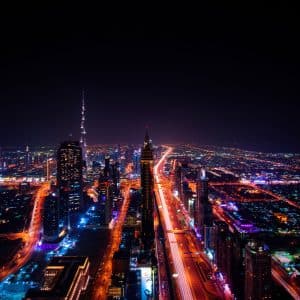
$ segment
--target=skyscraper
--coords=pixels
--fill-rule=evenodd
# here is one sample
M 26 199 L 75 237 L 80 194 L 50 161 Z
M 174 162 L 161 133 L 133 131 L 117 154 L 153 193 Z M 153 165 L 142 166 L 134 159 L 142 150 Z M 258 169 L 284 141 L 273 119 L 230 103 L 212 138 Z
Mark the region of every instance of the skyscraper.
M 245 248 L 247 243 L 251 237 L 250 233 L 241 232 L 235 228 L 233 228 L 232 237 L 232 257 L 231 274 L 232 278 L 231 283 L 234 294 L 238 299 L 243 299 L 244 295 L 245 279 Z
M 25 171 L 27 177 L 29 175 L 30 159 L 30 154 L 29 147 L 27 144 L 26 149 L 25 164 Z
M 82 150 L 82 156 L 84 163 L 84 164 L 87 168 L 88 163 L 87 158 L 87 149 L 86 135 L 87 133 L 85 127 L 85 118 L 86 120 L 85 113 L 86 109 L 85 104 L 85 93 L 83 89 L 82 93 L 82 97 L 81 116 L 81 132 L 80 143 Z
M 271 299 L 271 255 L 267 246 L 259 241 L 252 240 L 246 245 L 245 264 L 245 300 L 252 300 L 256 299 L 261 300 Z
M 99 179 L 99 188 L 98 186 L 99 194 L 99 200 L 98 198 L 101 218 L 100 222 L 102 226 L 108 226 L 112 218 L 113 195 L 113 184 L 111 180 L 104 175 L 101 174 L 100 178 Z
M 120 169 L 119 164 L 116 160 L 116 162 L 113 162 L 111 166 L 111 177 L 113 185 L 113 190 L 114 196 L 119 196 L 120 192 L 120 188 L 119 190 L 120 184 Z
M 54 242 L 58 240 L 59 234 L 59 198 L 57 194 L 55 193 L 50 193 L 45 199 L 44 213 L 43 218 L 43 239 L 48 242 Z
M 83 169 L 82 150 L 78 141 L 68 141 L 61 143 L 57 153 L 57 183 L 59 190 L 60 198 L 60 202 L 62 209 L 63 218 L 65 222 L 69 220 L 70 215 L 73 213 L 79 212 L 82 206 L 82 167 Z
M 110 156 L 108 155 L 106 155 L 105 158 L 105 164 L 103 172 L 104 176 L 106 179 L 107 181 L 110 178 L 111 174 Z
M 232 279 L 232 237 L 227 223 L 223 221 L 219 220 L 214 220 L 214 234 L 215 242 L 214 240 L 215 260 L 218 268 L 222 273 L 225 277 L 227 282 L 231 287 Z
M 134 150 L 133 157 L 133 171 L 135 174 L 139 174 L 140 172 L 140 151 L 136 150 Z
M 141 181 L 142 203 L 142 229 L 141 234 L 142 240 L 146 250 L 152 247 L 154 239 L 154 234 L 153 211 L 153 202 L 154 194 L 153 190 L 154 186 L 153 177 L 153 154 L 151 142 L 147 130 L 146 132 L 144 142 L 141 153 Z
M 182 163 L 176 162 L 175 175 L 175 182 L 178 193 L 178 195 L 181 201 L 183 201 L 183 176 L 183 172 L 181 164 Z
M 206 177 L 206 173 L 204 168 L 200 168 L 202 169 L 198 169 L 197 180 L 197 195 L 195 213 L 195 225 L 198 231 L 201 235 L 204 241 L 205 248 L 209 248 L 211 247 L 213 227 L 212 212 L 212 207 L 209 201 L 208 196 L 208 178 Z

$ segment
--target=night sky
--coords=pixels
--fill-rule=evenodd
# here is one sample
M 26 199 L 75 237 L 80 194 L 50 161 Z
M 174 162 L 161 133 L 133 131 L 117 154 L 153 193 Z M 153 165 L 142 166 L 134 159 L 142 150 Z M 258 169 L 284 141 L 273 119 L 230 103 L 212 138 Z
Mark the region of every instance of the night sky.
M 293 7 L 269 7 L 260 2 L 260 6 L 180 7 L 176 9 L 157 7 L 137 8 L 139 13 L 130 8 L 112 7 L 75 7 L 71 1 L 67 7 L 26 6 L 1 9 L 0 90 L 1 107 L 0 130 L 0 145 L 55 145 L 72 133 L 75 138 L 79 138 L 81 89 L 86 89 L 88 144 L 101 143 L 134 143 L 142 141 L 145 126 L 149 126 L 153 141 L 159 143 L 188 142 L 239 147 L 247 149 L 266 151 L 300 151 L 299 85 L 300 81 L 299 17 Z

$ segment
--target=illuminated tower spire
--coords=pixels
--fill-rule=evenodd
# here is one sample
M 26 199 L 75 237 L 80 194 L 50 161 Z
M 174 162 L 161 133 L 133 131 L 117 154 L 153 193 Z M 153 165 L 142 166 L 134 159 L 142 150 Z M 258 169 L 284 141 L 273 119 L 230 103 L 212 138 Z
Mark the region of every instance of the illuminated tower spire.
M 81 115 L 81 132 L 80 143 L 82 150 L 82 156 L 85 163 L 87 167 L 87 154 L 86 150 L 87 146 L 86 139 L 86 135 L 87 133 L 85 127 L 85 109 L 86 111 L 85 104 L 85 93 L 83 89 L 82 94 L 82 98 Z

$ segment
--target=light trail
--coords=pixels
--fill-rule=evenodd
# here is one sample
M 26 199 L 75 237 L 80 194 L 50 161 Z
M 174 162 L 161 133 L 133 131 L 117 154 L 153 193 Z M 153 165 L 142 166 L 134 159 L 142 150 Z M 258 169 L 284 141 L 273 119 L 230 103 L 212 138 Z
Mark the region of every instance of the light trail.
M 44 182 L 39 188 L 36 194 L 34 201 L 34 207 L 32 213 L 31 221 L 28 230 L 28 234 L 25 234 L 24 239 L 26 242 L 24 247 L 20 249 L 12 260 L 6 265 L 2 267 L 2 271 L 0 273 L 0 281 L 2 280 L 10 274 L 14 273 L 27 263 L 30 258 L 39 239 L 40 235 L 40 231 L 42 224 L 42 211 L 44 204 L 45 198 L 48 193 L 50 185 L 49 182 Z
M 164 161 L 168 155 L 174 150 L 169 146 L 167 150 L 164 154 L 154 168 L 154 173 L 155 181 L 157 185 L 159 197 L 161 201 L 161 205 L 162 205 L 161 209 L 167 232 L 167 235 L 171 251 L 171 253 L 176 273 L 178 274 L 177 280 L 182 300 L 183 299 L 188 300 L 193 299 L 192 292 L 190 286 L 186 277 L 184 266 L 180 254 L 179 249 L 176 238 L 174 233 L 172 232 L 173 228 L 168 211 L 168 208 L 166 202 L 165 197 L 162 190 L 162 186 L 161 186 L 158 173 L 158 169 Z
M 0 234 L 0 238 L 3 238 L 11 240 L 15 240 L 20 238 L 24 240 L 24 241 L 28 239 L 28 234 L 26 232 L 22 231 L 23 232 L 13 233 L 4 233 Z
M 122 206 L 119 214 L 113 228 L 112 227 L 111 233 L 110 242 L 103 257 L 102 264 L 99 269 L 99 275 L 96 276 L 94 284 L 92 288 L 92 299 L 107 299 L 107 293 L 110 283 L 112 272 L 112 262 L 114 253 L 118 250 L 121 241 L 122 235 L 122 230 L 125 219 L 129 205 L 130 201 L 130 188 L 134 186 L 134 182 L 126 182 L 124 189 L 124 198 Z
M 277 282 L 283 286 L 294 299 L 300 299 L 299 294 L 290 284 L 286 282 L 274 268 L 272 268 L 272 276 Z
M 176 239 L 176 243 L 178 247 L 182 263 L 183 263 L 185 275 L 192 293 L 193 299 L 233 299 L 231 292 L 220 282 L 215 281 L 215 278 L 211 278 L 209 274 L 213 274 L 214 267 L 202 251 L 203 246 L 200 243 L 196 238 L 192 231 L 190 231 L 186 225 L 190 226 L 191 219 L 183 204 L 178 197 L 171 192 L 173 184 L 170 178 L 166 177 L 162 174 L 159 179 L 156 177 L 160 186 L 167 204 L 168 212 L 172 226 L 172 228 L 176 229 L 171 231 Z M 185 226 L 181 225 L 183 220 L 186 224 Z M 161 172 L 161 167 L 159 167 L 157 171 Z M 161 196 L 158 190 L 158 195 Z M 164 207 L 161 204 L 161 209 Z M 181 294 L 180 290 L 178 293 Z

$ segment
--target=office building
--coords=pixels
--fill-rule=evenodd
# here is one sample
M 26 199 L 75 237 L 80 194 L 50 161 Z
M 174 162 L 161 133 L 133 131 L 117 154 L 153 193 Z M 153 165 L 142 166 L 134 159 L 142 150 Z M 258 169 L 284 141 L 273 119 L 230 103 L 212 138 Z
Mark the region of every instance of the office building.
M 120 166 L 118 162 L 116 161 L 111 164 L 111 177 L 113 185 L 113 189 L 114 197 L 115 197 L 119 196 L 120 192 Z
M 209 201 L 208 196 L 208 178 L 206 177 L 206 173 L 204 168 L 198 169 L 197 176 L 196 191 L 197 189 L 197 197 L 195 205 L 195 226 L 198 232 L 201 236 L 204 242 L 204 248 L 212 248 L 213 221 L 212 214 L 212 207 Z
M 133 173 L 136 174 L 140 174 L 140 151 L 136 150 L 134 150 L 133 157 Z
M 175 173 L 175 184 L 178 194 L 179 197 L 182 202 L 183 200 L 183 175 L 182 168 L 181 164 L 177 162 L 176 164 Z
M 254 240 L 250 240 L 246 246 L 245 253 L 245 300 L 264 300 L 271 299 L 271 255 L 269 250 L 267 246 L 261 242 Z
M 82 150 L 82 154 L 83 166 L 85 170 L 88 166 L 87 148 L 87 144 L 86 137 L 87 134 L 85 126 L 85 122 L 86 118 L 85 113 L 86 109 L 85 102 L 85 93 L 83 89 L 82 93 L 82 97 L 81 116 L 81 120 L 80 131 L 81 129 L 80 136 L 80 145 Z
M 60 144 L 57 154 L 57 185 L 59 190 L 60 198 L 60 204 L 62 213 L 62 217 L 65 223 L 68 223 L 69 216 L 80 211 L 82 206 L 82 184 L 83 186 L 82 177 L 82 167 L 83 169 L 82 150 L 78 141 L 67 141 Z
M 153 190 L 154 186 L 153 177 L 153 155 L 152 146 L 147 130 L 144 141 L 141 153 L 141 183 L 142 205 L 142 226 L 141 235 L 142 239 L 145 249 L 151 249 L 153 245 L 154 239 L 153 207 L 154 194 Z
M 232 241 L 232 236 L 228 226 L 226 222 L 218 220 L 214 220 L 214 242 L 215 258 L 215 262 L 219 270 L 225 278 L 227 283 L 231 286 L 232 280 L 232 252 L 233 254 L 232 246 L 233 248 Z
M 113 197 L 113 186 L 112 181 L 107 178 L 108 177 L 102 174 L 99 179 L 99 183 L 98 190 L 99 192 L 98 201 L 100 213 L 100 222 L 101 226 L 108 226 L 112 218 Z
M 48 195 L 45 199 L 44 211 L 43 220 L 43 240 L 47 242 L 55 242 L 58 240 L 59 236 L 59 198 L 57 194 L 53 192 Z
M 103 171 L 104 178 L 107 180 L 109 179 L 111 175 L 111 170 L 110 157 L 111 156 L 107 155 L 105 157 L 105 163 Z

